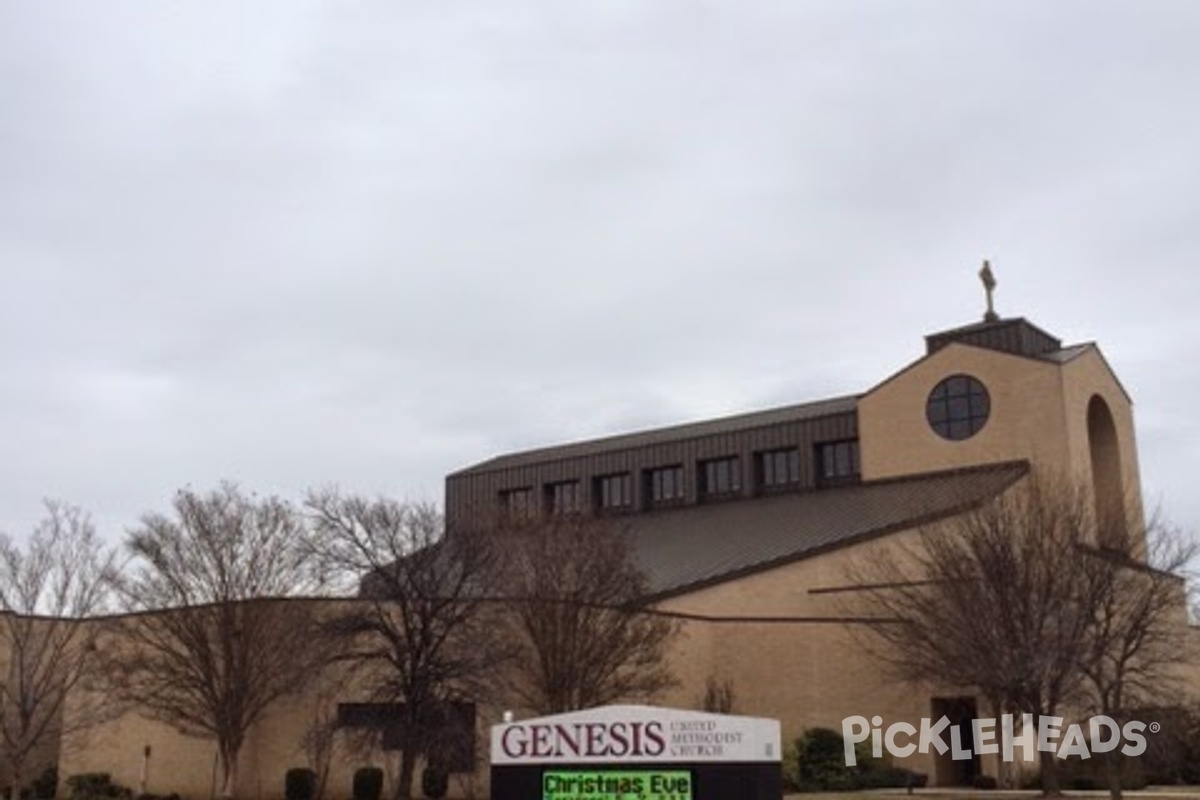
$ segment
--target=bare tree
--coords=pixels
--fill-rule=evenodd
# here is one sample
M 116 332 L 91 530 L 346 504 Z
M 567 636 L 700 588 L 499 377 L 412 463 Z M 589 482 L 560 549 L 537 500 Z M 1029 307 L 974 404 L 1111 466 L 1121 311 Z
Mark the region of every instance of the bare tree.
M 1189 649 L 1189 639 L 1194 635 L 1187 624 L 1188 590 L 1183 573 L 1197 552 L 1196 544 L 1155 516 L 1142 536 L 1132 536 L 1126 525 L 1119 523 L 1101 537 L 1104 547 L 1085 552 L 1091 560 L 1089 571 L 1099 586 L 1095 615 L 1080 662 L 1089 704 L 1093 711 L 1124 722 L 1143 709 L 1179 706 L 1188 691 L 1179 667 L 1195 655 Z M 1104 755 L 1110 795 L 1117 800 L 1123 795 L 1121 762 L 1115 750 Z M 1133 554 L 1145 555 L 1146 561 L 1137 560 Z M 1122 519 L 1109 514 L 1104 519 Z
M 335 752 L 339 744 L 345 749 L 370 756 L 353 730 L 342 724 L 339 701 L 350 691 L 353 674 L 352 664 L 341 663 L 337 653 L 331 651 L 329 661 L 318 680 L 311 685 L 304 699 L 308 712 L 305 725 L 301 729 L 296 751 L 315 775 L 313 800 L 325 800 L 329 791 L 329 781 L 335 758 Z M 322 635 L 332 644 L 340 644 L 333 636 L 338 617 L 334 606 L 323 616 L 325 628 Z
M 502 521 L 496 525 L 496 540 L 502 554 L 502 589 L 523 647 L 519 652 L 516 689 L 524 704 L 542 713 L 557 713 L 623 700 L 650 698 L 676 683 L 666 663 L 667 648 L 677 628 L 674 621 L 645 608 L 646 580 L 634 563 L 622 536 L 604 520 L 572 515 L 556 515 L 531 519 Z
M 173 502 L 173 515 L 147 514 L 125 542 L 139 565 L 119 586 L 130 612 L 119 629 L 122 640 L 113 649 L 113 675 L 120 679 L 115 688 L 144 714 L 171 725 L 185 735 L 215 740 L 221 771 L 221 796 L 232 797 L 237 790 L 238 758 L 248 732 L 277 700 L 303 690 L 318 674 L 332 653 L 327 638 L 323 637 L 318 603 L 301 596 L 316 590 L 309 550 L 303 544 L 303 520 L 290 505 L 279 499 L 248 496 L 230 483 L 208 494 L 180 491 Z
M 102 693 L 80 692 L 99 674 L 96 641 L 100 627 L 93 618 L 109 609 L 110 579 L 116 568 L 116 553 L 98 538 L 90 518 L 77 507 L 47 501 L 47 515 L 34 530 L 23 549 L 6 536 L 0 536 L 0 646 L 8 657 L 7 671 L 0 682 L 0 742 L 12 779 L 12 800 L 17 800 L 30 768 L 40 758 L 53 765 L 59 747 L 101 720 L 111 710 Z
M 993 711 L 1058 716 L 1064 708 L 1089 705 L 1113 712 L 1127 706 L 1131 691 L 1118 700 L 1113 693 L 1151 684 L 1150 678 L 1178 666 L 1184 652 L 1167 644 L 1171 627 L 1186 624 L 1180 583 L 1139 560 L 1144 539 L 1154 540 L 1153 531 L 1122 532 L 1098 530 L 1094 503 L 1087 492 L 1061 481 L 1032 477 L 1000 497 L 954 519 L 922 530 L 916 542 L 850 568 L 851 582 L 862 588 L 852 606 L 877 620 L 864 643 L 900 677 L 915 682 L 974 687 L 992 704 Z M 1058 760 L 1042 752 L 1043 789 L 1048 794 L 1059 792 Z
M 486 692 L 504 660 L 504 645 L 486 599 L 495 554 L 482 535 L 464 531 L 445 532 L 441 515 L 433 506 L 341 494 L 333 489 L 310 492 L 306 503 L 314 532 L 313 547 L 328 573 L 360 584 L 360 599 L 338 621 L 338 629 L 347 642 L 342 657 L 356 661 L 375 700 L 395 712 L 394 740 L 398 745 L 400 761 L 395 796 L 411 798 L 416 765 L 443 733 L 439 730 L 450 702 L 475 699 Z
M 338 730 L 338 721 L 335 713 L 325 710 L 316 713 L 302 736 L 301 749 L 309 767 L 315 776 L 313 800 L 324 800 L 327 792 L 329 777 L 333 761 L 333 753 Z

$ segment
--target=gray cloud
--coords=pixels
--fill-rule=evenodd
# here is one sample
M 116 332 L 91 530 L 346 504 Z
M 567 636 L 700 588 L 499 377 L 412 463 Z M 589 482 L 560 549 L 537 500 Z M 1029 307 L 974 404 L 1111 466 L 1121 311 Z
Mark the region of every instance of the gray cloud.
M 7 453 L 0 482 L 0 525 L 16 531 L 36 517 L 42 495 L 63 496 L 92 508 L 113 535 L 182 484 L 207 485 L 225 476 L 287 495 L 326 481 L 403 495 L 439 496 L 444 473 L 504 450 L 865 389 L 919 355 L 923 333 L 974 319 L 981 303 L 974 272 L 981 256 L 996 260 L 1002 312 L 1024 315 L 1070 341 L 1097 339 L 1137 401 L 1144 483 L 1172 517 L 1200 530 L 1200 504 L 1187 479 L 1200 447 L 1189 395 L 1196 390 L 1197 226 L 1200 111 L 1190 99 L 1200 59 L 1189 38 L 1200 16 L 1191 3 L 913 4 L 615 2 L 579 8 L 546 2 L 450 4 L 424 10 L 393 3 L 276 2 L 160 7 L 116 1 L 6 5 L 0 9 L 0 320 L 0 439 Z

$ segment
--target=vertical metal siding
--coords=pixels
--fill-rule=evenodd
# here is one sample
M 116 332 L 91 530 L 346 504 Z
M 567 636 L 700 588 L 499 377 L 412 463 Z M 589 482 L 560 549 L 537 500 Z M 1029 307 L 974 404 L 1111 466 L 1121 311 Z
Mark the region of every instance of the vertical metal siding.
M 645 472 L 653 468 L 681 464 L 684 470 L 685 504 L 697 503 L 700 478 L 697 464 L 705 460 L 737 455 L 741 463 L 742 496 L 750 497 L 756 492 L 757 454 L 765 451 L 796 447 L 800 454 L 800 491 L 817 487 L 816 448 L 819 443 L 857 437 L 857 412 L 852 411 L 808 420 L 795 420 L 747 430 L 681 439 L 677 441 L 630 447 L 583 456 L 559 459 L 490 471 L 470 472 L 448 477 L 445 490 L 447 523 L 454 526 L 479 519 L 497 508 L 501 491 L 532 486 L 540 502 L 547 484 L 577 479 L 581 486 L 581 501 L 585 509 L 596 508 L 595 483 L 598 477 L 626 472 L 631 474 L 635 513 L 648 506 L 644 480 Z

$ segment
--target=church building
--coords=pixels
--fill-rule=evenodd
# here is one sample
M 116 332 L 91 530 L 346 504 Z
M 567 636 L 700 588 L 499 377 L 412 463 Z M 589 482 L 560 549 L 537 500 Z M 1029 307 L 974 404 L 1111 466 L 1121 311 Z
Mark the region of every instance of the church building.
M 446 477 L 445 511 L 448 530 L 503 512 L 524 515 L 587 513 L 607 518 L 623 532 L 648 584 L 647 605 L 682 621 L 669 661 L 679 684 L 657 701 L 666 706 L 697 709 L 712 684 L 731 687 L 737 714 L 780 719 L 785 742 L 811 727 L 837 728 L 851 715 L 912 721 L 971 703 L 960 688 L 923 692 L 890 679 L 855 638 L 843 606 L 848 567 L 890 540 L 978 507 L 1038 474 L 1067 476 L 1106 500 L 1121 498 L 1125 518 L 1136 527 L 1143 516 L 1132 400 L 1095 342 L 1067 344 L 1026 318 L 1000 318 L 992 310 L 982 320 L 926 335 L 921 356 L 862 392 L 714 419 L 499 455 Z M 209 797 L 213 763 L 196 764 L 196 747 L 163 727 L 127 718 L 115 722 L 89 747 L 63 753 L 60 774 L 103 771 L 128 786 L 146 785 L 146 760 L 155 748 L 149 791 Z M 254 731 L 240 771 L 250 797 L 279 797 L 287 769 L 301 765 L 295 719 L 281 712 Z M 960 767 L 927 755 L 904 764 L 930 774 L 932 784 L 954 785 L 971 777 Z M 486 776 L 486 732 L 506 707 L 501 701 L 478 706 L 480 781 Z M 339 773 L 331 779 L 340 786 L 349 778 Z
M 786 742 L 810 727 L 838 728 L 851 715 L 913 721 L 949 712 L 981 712 L 960 688 L 948 696 L 915 693 L 912 686 L 895 682 L 855 637 L 845 610 L 849 567 L 898 537 L 978 507 L 1037 473 L 1089 486 L 1098 502 L 1119 502 L 1133 530 L 1141 526 L 1137 447 L 1131 399 L 1096 343 L 1067 344 L 1025 318 L 999 318 L 990 308 L 982 321 L 928 334 L 922 356 L 861 393 L 686 424 L 502 455 L 449 475 L 445 499 L 449 525 L 469 524 L 474 515 L 502 512 L 523 515 L 581 512 L 606 517 L 627 534 L 635 558 L 649 580 L 649 605 L 685 621 L 672 665 L 682 682 L 663 703 L 695 709 L 711 683 L 731 687 L 739 714 L 780 718 Z M 916 756 L 904 764 L 928 773 L 935 784 L 964 784 L 980 767 Z

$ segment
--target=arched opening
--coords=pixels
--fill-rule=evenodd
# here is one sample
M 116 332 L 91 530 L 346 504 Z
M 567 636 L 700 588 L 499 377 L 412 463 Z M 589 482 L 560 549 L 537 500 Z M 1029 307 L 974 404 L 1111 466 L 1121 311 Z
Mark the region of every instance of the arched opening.
M 1107 403 L 1098 395 L 1093 395 L 1088 405 L 1087 418 L 1092 480 L 1099 544 L 1128 549 L 1125 497 L 1126 487 L 1122 475 L 1119 443 L 1114 419 Z

